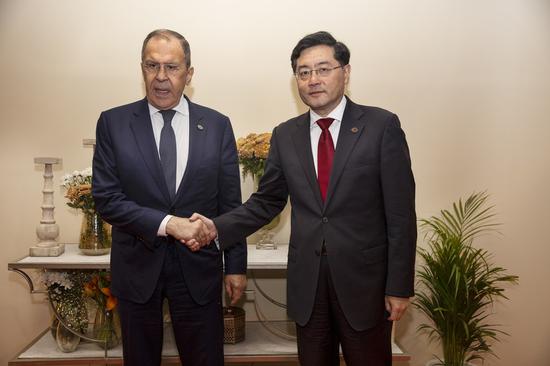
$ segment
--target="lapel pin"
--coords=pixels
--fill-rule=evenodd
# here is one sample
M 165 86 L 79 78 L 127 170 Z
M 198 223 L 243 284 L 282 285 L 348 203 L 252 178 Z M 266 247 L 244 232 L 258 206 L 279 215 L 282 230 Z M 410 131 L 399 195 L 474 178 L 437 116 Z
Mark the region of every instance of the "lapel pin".
M 356 133 L 360 130 L 356 127 L 352 127 L 351 130 L 352 133 Z
M 204 126 L 201 124 L 197 124 L 197 128 L 199 131 L 203 131 L 204 130 Z

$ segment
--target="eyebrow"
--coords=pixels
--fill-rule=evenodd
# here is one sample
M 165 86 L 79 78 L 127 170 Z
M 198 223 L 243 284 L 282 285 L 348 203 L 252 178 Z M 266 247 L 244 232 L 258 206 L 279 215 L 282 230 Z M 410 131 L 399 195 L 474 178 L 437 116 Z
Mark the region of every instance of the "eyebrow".
M 330 65 L 332 64 L 328 61 L 323 61 L 318 63 L 317 63 L 312 66 L 315 68 L 321 66 Z M 309 68 L 307 69 L 312 68 L 306 65 L 302 65 L 298 66 L 298 69 Z

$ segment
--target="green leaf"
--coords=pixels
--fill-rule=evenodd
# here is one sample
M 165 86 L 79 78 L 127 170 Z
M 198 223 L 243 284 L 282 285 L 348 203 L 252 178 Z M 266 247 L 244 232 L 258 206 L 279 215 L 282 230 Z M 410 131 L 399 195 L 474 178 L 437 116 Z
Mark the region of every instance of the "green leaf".
M 417 249 L 421 261 L 417 270 L 418 290 L 413 304 L 430 319 L 430 323 L 424 323 L 419 326 L 419 331 L 426 332 L 430 341 L 442 343 L 445 365 L 461 365 L 464 360 L 482 359 L 485 354 L 493 354 L 491 343 L 499 340 L 499 335 L 507 335 L 496 326 L 487 322 L 491 314 L 490 309 L 497 298 L 506 299 L 504 285 L 518 284 L 518 276 L 507 274 L 504 268 L 492 264 L 490 253 L 484 249 L 474 247 L 473 243 L 482 235 L 497 231 L 499 224 L 495 222 L 494 206 L 487 205 L 488 197 L 487 192 L 479 192 L 452 204 L 452 210 L 440 210 L 441 215 L 419 220 L 426 242 L 426 247 Z

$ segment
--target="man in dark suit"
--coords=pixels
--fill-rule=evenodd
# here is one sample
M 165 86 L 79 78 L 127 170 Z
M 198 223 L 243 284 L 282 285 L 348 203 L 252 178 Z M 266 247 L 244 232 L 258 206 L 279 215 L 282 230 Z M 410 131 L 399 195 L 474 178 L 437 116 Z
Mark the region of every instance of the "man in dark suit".
M 241 205 L 240 179 L 235 141 L 229 118 L 215 111 L 193 103 L 181 95 L 193 76 L 189 45 L 183 36 L 171 30 L 157 30 L 150 33 L 143 42 L 141 66 L 146 88 L 146 99 L 102 112 L 97 125 L 97 135 L 93 166 L 93 194 L 98 212 L 113 225 L 111 258 L 112 292 L 118 297 L 123 336 L 124 365 L 160 365 L 163 339 L 163 300 L 168 300 L 175 337 L 182 365 L 223 366 L 223 320 L 221 300 L 222 282 L 222 268 L 225 267 L 225 287 L 234 303 L 240 296 L 246 284 L 246 243 L 240 238 L 232 248 L 223 251 L 224 263 L 220 249 L 201 222 L 191 222 L 187 219 L 195 210 L 215 217 Z M 199 245 L 205 245 L 199 252 Z
M 258 191 L 242 206 L 211 221 L 196 213 L 191 219 L 201 218 L 214 233 L 216 229 L 221 245 L 230 244 L 251 233 L 267 223 L 283 209 L 290 194 L 292 208 L 287 277 L 287 299 L 289 316 L 296 321 L 299 358 L 303 366 L 339 365 L 339 344 L 347 366 L 391 365 L 391 322 L 400 319 L 413 293 L 415 248 L 416 244 L 415 187 L 407 144 L 397 116 L 383 109 L 358 105 L 343 95 L 350 76 L 349 49 L 342 43 L 336 41 L 328 32 L 318 32 L 301 39 L 292 52 L 291 60 L 301 98 L 311 111 L 279 125 L 273 131 L 270 150 Z

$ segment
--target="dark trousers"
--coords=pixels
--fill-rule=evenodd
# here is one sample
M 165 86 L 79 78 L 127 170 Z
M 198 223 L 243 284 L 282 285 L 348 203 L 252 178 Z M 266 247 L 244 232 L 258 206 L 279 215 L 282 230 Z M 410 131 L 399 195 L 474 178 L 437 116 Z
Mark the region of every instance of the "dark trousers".
M 163 341 L 163 305 L 164 297 L 168 300 L 171 318 L 177 347 L 182 365 L 199 366 L 223 366 L 223 318 L 221 302 L 221 298 L 204 305 L 197 305 L 191 297 L 181 272 L 175 245 L 168 245 L 162 271 L 158 283 L 151 299 L 143 305 L 119 299 L 119 310 L 121 319 L 123 346 L 124 366 L 156 366 L 161 364 L 161 356 Z
M 322 255 L 317 291 L 313 311 L 310 319 L 304 327 L 297 325 L 297 338 L 299 359 L 302 366 L 339 366 L 339 346 L 341 345 L 344 358 L 347 366 L 387 366 L 392 364 L 391 341 L 391 322 L 384 319 L 374 327 L 363 331 L 357 331 L 350 326 L 338 302 L 336 294 L 331 277 L 327 257 Z

